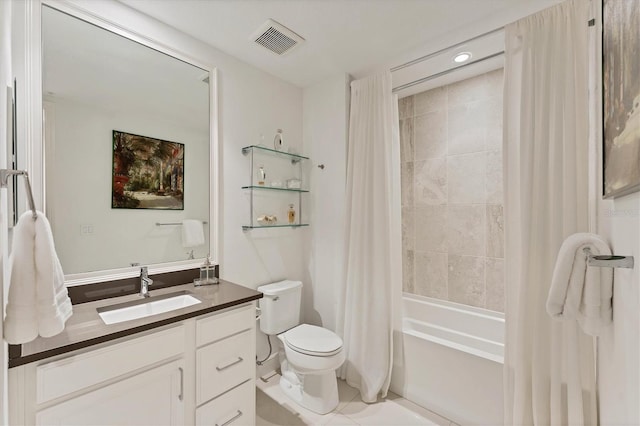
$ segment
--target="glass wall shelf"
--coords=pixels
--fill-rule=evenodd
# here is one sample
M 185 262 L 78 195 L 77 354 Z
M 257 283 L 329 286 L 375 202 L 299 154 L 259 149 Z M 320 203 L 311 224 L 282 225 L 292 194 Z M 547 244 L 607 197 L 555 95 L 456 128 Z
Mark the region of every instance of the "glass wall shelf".
M 242 150 L 243 154 L 247 155 L 250 151 L 257 150 L 261 152 L 284 157 L 291 159 L 292 163 L 295 163 L 303 160 L 307 160 L 310 158 L 296 154 L 280 151 L 262 146 L 258 145 L 249 145 L 251 146 L 243 147 Z
M 251 145 L 242 148 L 242 152 L 248 159 L 248 180 L 242 188 L 246 193 L 248 204 L 248 216 L 242 227 L 243 231 L 247 231 L 261 228 L 295 228 L 309 226 L 309 217 L 306 210 L 308 200 L 305 194 L 309 193 L 310 172 L 309 168 L 311 164 L 308 157 L 293 153 L 280 151 L 260 145 Z M 266 222 L 262 217 L 267 217 L 271 220 Z

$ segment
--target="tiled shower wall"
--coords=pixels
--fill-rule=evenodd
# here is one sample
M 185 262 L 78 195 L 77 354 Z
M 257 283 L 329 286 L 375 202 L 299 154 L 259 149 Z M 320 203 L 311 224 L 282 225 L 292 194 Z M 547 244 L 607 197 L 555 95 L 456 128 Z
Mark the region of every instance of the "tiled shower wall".
M 401 99 L 399 103 L 402 174 L 403 291 L 504 312 L 503 252 L 502 125 L 502 100 L 503 70 L 501 69 Z

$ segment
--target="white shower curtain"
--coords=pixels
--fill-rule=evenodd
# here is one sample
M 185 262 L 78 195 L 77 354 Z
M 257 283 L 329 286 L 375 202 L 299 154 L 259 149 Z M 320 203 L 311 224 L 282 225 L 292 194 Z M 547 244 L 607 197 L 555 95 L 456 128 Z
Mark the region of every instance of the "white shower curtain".
M 507 303 L 506 319 L 507 325 L 505 369 L 505 425 L 572 425 L 597 424 L 593 341 L 579 330 L 576 323 L 553 321 L 544 310 L 556 256 L 563 239 L 575 232 L 588 231 L 588 146 L 589 119 L 588 102 L 588 39 L 589 1 L 573 0 L 561 4 L 521 20 L 506 27 L 504 127 L 505 141 L 505 195 L 506 241 L 505 258 Z
M 351 82 L 351 100 L 347 176 L 345 274 L 338 307 L 337 329 L 343 336 L 346 360 L 338 375 L 359 390 L 363 401 L 370 403 L 376 401 L 378 394 L 385 397 L 389 386 L 393 358 L 393 331 L 400 318 L 398 307 L 401 295 L 401 251 L 399 127 L 397 97 L 392 94 L 391 73 L 387 72 Z

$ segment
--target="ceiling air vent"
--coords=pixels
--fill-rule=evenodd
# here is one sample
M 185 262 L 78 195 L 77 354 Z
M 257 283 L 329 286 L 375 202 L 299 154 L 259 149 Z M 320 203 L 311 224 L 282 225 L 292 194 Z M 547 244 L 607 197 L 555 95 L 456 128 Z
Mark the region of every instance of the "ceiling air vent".
M 278 55 L 282 55 L 291 51 L 295 47 L 304 41 L 302 37 L 286 27 L 273 20 L 269 19 L 252 35 L 251 40 Z

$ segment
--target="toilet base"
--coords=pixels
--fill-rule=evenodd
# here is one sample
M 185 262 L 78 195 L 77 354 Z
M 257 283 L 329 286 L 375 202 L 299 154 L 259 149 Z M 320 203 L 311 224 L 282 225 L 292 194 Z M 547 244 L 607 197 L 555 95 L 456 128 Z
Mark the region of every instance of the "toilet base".
M 327 372 L 322 374 L 301 374 L 297 373 L 290 368 L 285 361 L 282 366 L 282 376 L 280 379 L 280 386 L 286 395 L 301 406 L 319 414 L 326 414 L 332 411 L 338 406 L 339 400 L 336 375 L 334 371 Z

